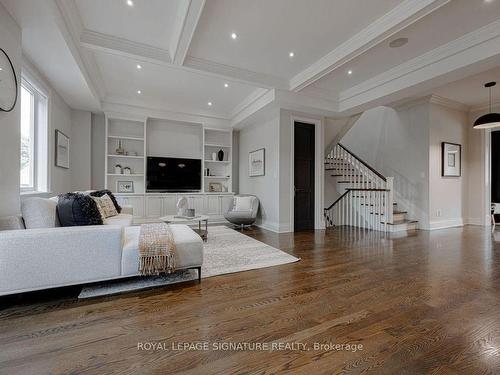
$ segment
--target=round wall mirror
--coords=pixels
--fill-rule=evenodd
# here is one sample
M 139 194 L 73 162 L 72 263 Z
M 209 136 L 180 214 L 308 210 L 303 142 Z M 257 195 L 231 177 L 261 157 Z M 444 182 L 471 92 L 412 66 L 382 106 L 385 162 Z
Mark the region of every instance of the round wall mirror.
M 17 99 L 18 91 L 18 87 L 17 80 L 14 68 L 12 63 L 9 57 L 4 50 L 0 48 L 0 111 L 8 112 L 12 110 L 15 106 Z

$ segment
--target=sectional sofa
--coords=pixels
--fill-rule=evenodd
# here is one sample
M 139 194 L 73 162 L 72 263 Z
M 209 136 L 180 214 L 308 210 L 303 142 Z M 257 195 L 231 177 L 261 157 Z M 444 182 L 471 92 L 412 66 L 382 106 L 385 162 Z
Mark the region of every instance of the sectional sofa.
M 139 276 L 138 270 L 139 258 L 138 245 L 140 226 L 132 226 L 132 207 L 123 207 L 122 213 L 105 221 L 104 225 L 68 227 L 57 227 L 57 204 L 49 203 L 50 199 L 45 199 L 48 210 L 42 214 L 44 220 L 49 216 L 51 223 L 54 217 L 56 222 L 53 227 L 27 229 L 26 223 L 33 221 L 33 212 L 26 212 L 27 206 L 23 205 L 23 214 L 31 218 L 27 221 L 22 217 L 13 217 L 0 219 L 0 227 L 7 222 L 10 229 L 0 231 L 0 296 L 31 291 L 71 285 L 92 283 L 107 280 Z M 197 269 L 201 280 L 201 266 L 203 262 L 203 243 L 199 235 L 186 225 L 170 225 L 176 246 L 176 269 Z

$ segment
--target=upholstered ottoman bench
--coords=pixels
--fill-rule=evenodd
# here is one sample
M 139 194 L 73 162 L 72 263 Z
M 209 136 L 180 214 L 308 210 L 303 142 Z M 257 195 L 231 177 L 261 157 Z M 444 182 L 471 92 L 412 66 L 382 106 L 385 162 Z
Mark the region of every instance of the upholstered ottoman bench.
M 203 241 L 199 235 L 186 225 L 178 224 L 171 224 L 170 226 L 176 247 L 175 256 L 176 270 L 187 269 L 198 269 L 198 280 L 201 281 L 201 267 L 203 263 Z M 121 265 L 122 276 L 132 276 L 139 275 L 138 269 L 139 263 L 139 242 L 140 226 L 124 227 L 122 258 Z

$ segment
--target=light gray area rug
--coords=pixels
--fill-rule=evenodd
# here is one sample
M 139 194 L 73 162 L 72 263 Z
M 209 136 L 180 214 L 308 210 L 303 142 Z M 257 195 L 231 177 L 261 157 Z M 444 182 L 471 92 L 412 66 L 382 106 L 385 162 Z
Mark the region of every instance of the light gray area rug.
M 204 245 L 204 263 L 202 267 L 202 277 L 205 278 L 220 275 L 292 263 L 300 259 L 229 228 L 222 226 L 208 227 L 208 240 Z M 183 282 L 197 279 L 197 270 L 184 270 L 167 275 L 148 277 L 140 277 L 124 280 L 119 280 L 90 285 L 83 288 L 79 296 L 80 299 L 116 294 Z

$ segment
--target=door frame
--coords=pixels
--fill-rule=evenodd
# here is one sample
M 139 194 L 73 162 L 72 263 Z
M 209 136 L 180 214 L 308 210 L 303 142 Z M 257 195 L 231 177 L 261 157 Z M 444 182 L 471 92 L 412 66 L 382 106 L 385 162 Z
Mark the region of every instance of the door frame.
M 314 170 L 315 174 L 314 183 L 314 207 L 314 229 L 325 229 L 324 216 L 323 218 L 324 194 L 324 125 L 322 120 L 312 118 L 308 118 L 292 115 L 291 118 L 291 128 L 290 167 L 290 187 L 289 191 L 290 199 L 290 218 L 289 227 L 291 232 L 294 232 L 294 185 L 295 167 L 294 162 L 295 150 L 295 146 L 294 142 L 295 138 L 295 123 L 298 122 L 314 125 L 315 133 L 315 166 Z

